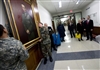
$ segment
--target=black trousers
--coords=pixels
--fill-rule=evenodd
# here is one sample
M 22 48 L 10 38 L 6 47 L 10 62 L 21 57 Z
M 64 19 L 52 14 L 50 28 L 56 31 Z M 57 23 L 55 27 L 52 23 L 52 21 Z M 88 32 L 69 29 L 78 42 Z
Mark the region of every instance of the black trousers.
M 64 42 L 64 37 L 60 37 L 62 42 L 63 40 Z
M 93 40 L 91 39 L 93 39 L 92 36 L 92 31 L 88 30 L 86 32 L 87 39 Z
M 70 30 L 71 39 L 74 35 L 75 38 L 75 34 L 73 30 Z

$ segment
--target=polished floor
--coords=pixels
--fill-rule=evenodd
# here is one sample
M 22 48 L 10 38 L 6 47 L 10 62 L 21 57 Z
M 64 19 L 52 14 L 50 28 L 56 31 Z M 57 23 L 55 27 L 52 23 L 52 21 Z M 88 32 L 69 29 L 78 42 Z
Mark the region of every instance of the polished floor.
M 70 36 L 68 31 L 66 28 L 66 33 L 65 42 L 62 42 L 61 46 L 58 47 L 57 52 L 55 51 L 52 52 L 52 56 L 54 60 L 53 62 L 50 62 L 49 59 L 46 65 L 43 64 L 43 59 L 40 64 L 40 65 L 37 70 L 100 70 L 100 44 L 96 43 L 98 42 L 92 41 L 86 41 L 86 39 L 87 38 L 83 37 L 84 41 L 80 41 L 80 43 L 77 39 L 73 38 L 70 38 Z

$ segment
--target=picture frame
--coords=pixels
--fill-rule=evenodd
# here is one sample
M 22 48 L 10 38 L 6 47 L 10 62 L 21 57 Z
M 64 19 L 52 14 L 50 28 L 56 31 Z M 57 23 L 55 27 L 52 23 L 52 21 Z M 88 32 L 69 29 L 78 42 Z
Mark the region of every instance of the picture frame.
M 38 24 L 37 22 L 39 22 L 37 18 L 36 19 L 37 15 L 36 14 L 38 13 L 35 13 L 34 8 L 33 0 L 5 0 L 3 1 L 5 6 L 6 11 L 9 21 L 11 27 L 12 33 L 14 37 L 15 38 L 21 41 L 27 49 L 31 48 L 32 46 L 38 42 L 40 38 L 40 34 Z
M 32 4 L 33 0 L 23 0 L 30 4 Z

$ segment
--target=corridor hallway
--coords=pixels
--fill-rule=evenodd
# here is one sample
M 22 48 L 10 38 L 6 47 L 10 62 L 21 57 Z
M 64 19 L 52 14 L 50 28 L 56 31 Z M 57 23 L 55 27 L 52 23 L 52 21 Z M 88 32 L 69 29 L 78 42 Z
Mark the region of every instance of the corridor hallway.
M 40 66 L 36 69 L 39 70 L 100 70 L 100 44 L 96 43 L 98 42 L 92 41 L 86 41 L 86 37 L 83 37 L 84 41 L 80 41 L 80 43 L 77 39 L 73 38 L 70 38 L 70 35 L 67 29 L 67 27 L 65 27 L 66 29 L 66 33 L 65 42 L 62 42 L 61 46 L 58 47 L 57 52 L 55 51 L 52 52 L 53 60 L 53 62 L 50 62 L 49 59 L 46 65 L 43 64 L 43 59 L 40 64 Z

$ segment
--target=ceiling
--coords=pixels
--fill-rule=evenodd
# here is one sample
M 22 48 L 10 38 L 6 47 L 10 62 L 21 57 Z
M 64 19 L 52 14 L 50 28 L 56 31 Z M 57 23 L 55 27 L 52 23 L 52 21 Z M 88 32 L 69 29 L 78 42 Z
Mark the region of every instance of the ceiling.
M 81 10 L 86 6 L 92 2 L 94 0 L 80 0 L 79 4 L 76 4 L 77 0 L 38 0 L 36 1 L 40 4 L 45 8 L 53 15 L 59 13 L 65 12 L 69 12 L 71 10 Z M 59 1 L 63 2 L 62 3 L 62 7 L 60 9 L 59 6 Z

